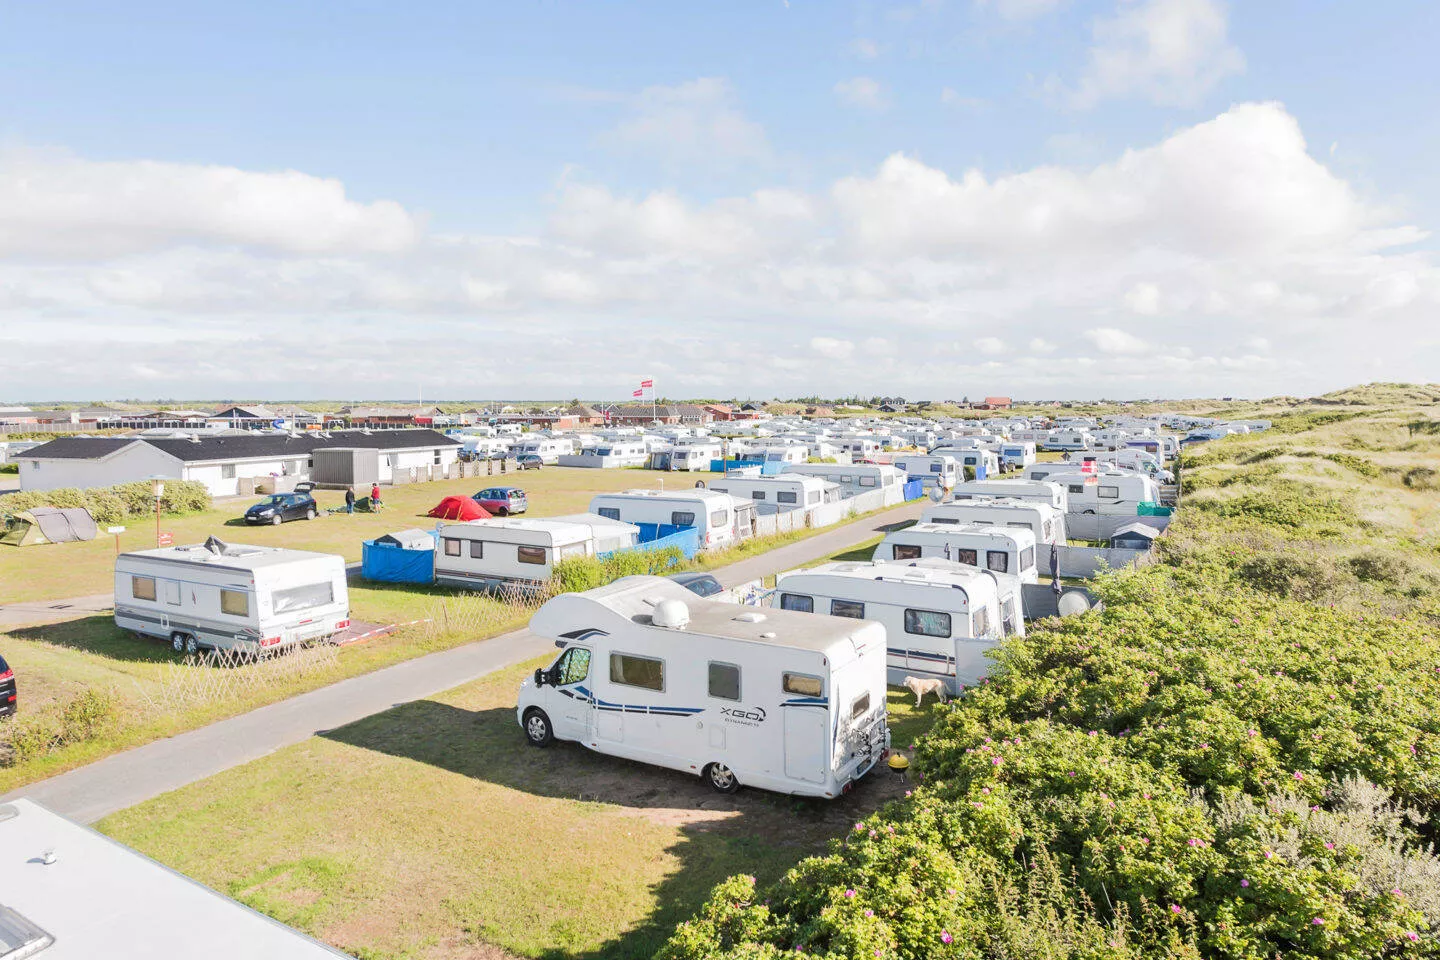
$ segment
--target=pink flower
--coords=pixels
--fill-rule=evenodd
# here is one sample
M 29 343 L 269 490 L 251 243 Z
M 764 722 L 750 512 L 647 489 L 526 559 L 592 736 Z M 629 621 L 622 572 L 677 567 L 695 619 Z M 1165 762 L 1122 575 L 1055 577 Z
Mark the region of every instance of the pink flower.
M 1312 919 L 1312 925 L 1320 926 L 1324 924 L 1324 920 L 1320 917 L 1316 917 Z
M 1326 842 L 1324 847 L 1328 850 L 1335 850 L 1335 845 L 1331 842 Z
M 1002 758 L 996 757 L 991 759 L 992 765 L 997 766 L 1001 765 L 1003 762 Z
M 1254 737 L 1258 735 L 1257 731 L 1253 729 L 1249 729 L 1247 733 L 1248 737 Z
M 956 890 L 953 888 L 947 888 L 947 894 L 952 896 L 956 894 Z
M 854 828 L 857 832 L 865 829 L 863 822 L 855 822 Z
M 1091 730 L 1087 732 L 1087 736 L 1093 737 L 1097 737 L 1097 730 Z
M 1267 859 L 1273 858 L 1273 852 L 1266 850 L 1263 855 Z
M 1249 884 L 1248 879 L 1242 879 L 1240 883 L 1242 888 L 1248 888 Z
M 983 804 L 977 801 L 972 804 L 977 809 L 983 809 Z
M 990 788 L 984 787 L 982 790 L 982 794 L 987 795 L 991 792 Z
M 946 930 L 942 930 L 940 937 L 941 941 L 946 944 L 950 944 L 953 940 L 952 935 Z
M 1293 778 L 1298 781 L 1304 780 L 1304 775 L 1301 771 L 1297 771 L 1293 774 Z
M 1174 904 L 1170 905 L 1171 914 L 1178 914 L 1182 912 L 1182 909 L 1179 905 Z
M 874 916 L 874 910 L 868 908 L 864 911 L 864 915 L 868 918 Z
M 1418 942 L 1420 938 L 1418 934 L 1412 931 L 1406 934 L 1407 938 L 1413 942 Z
M 1076 773 L 1073 771 L 1067 772 L 1067 776 L 1072 777 L 1076 776 Z
M 856 895 L 856 891 L 853 889 L 847 889 L 843 895 L 847 898 L 854 898 Z

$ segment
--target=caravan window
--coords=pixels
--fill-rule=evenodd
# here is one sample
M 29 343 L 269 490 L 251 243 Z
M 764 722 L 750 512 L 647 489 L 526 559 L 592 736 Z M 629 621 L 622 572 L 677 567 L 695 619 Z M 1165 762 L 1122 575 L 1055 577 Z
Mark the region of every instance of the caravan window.
M 865 608 L 863 603 L 836 599 L 831 601 L 830 616 L 844 617 L 858 619 L 863 619 L 865 615 Z
M 870 697 L 870 693 L 867 691 L 855 699 L 852 703 L 850 716 L 852 720 L 858 719 L 868 712 L 871 702 Z
M 1034 566 L 1035 556 L 1035 547 L 1026 547 L 1021 551 L 1019 559 L 1019 571 L 1022 572 Z
M 484 541 L 473 540 L 469 542 L 469 555 L 471 559 L 483 559 L 483 551 Z
M 978 566 L 978 549 L 958 548 L 955 552 L 955 562 L 966 565 L 973 566 Z
M 711 512 L 709 519 L 709 523 L 711 527 L 720 527 L 724 526 L 729 516 L 725 510 L 718 510 Z
M 1068 492 L 1071 494 L 1084 495 L 1084 484 L 1068 484 Z
M 987 568 L 992 571 L 1004 573 L 1008 571 L 1008 554 L 1004 551 L 987 551 Z
M 455 538 L 443 538 L 444 550 L 444 555 L 452 557 L 457 557 L 461 556 L 462 549 L 460 540 Z
M 798 501 L 796 492 L 790 491 L 778 491 L 776 497 L 777 503 L 783 503 L 796 504 Z
M 1098 496 L 1102 498 L 1118 499 L 1120 496 L 1120 491 L 1118 486 L 1110 485 L 1103 485 L 1098 487 Z
M 132 576 L 132 597 L 136 599 L 148 600 L 152 601 L 156 600 L 156 583 L 155 578 Z
M 904 628 L 906 633 L 910 634 L 935 637 L 949 637 L 951 633 L 951 615 L 947 613 L 906 609 L 904 613 Z
M 809 613 L 813 613 L 813 598 L 809 596 L 786 593 L 781 593 L 781 609 Z
M 616 653 L 611 653 L 610 658 L 610 680 L 614 683 L 645 688 L 657 691 L 664 691 L 664 664 L 663 660 Z
M 973 636 L 978 638 L 986 636 L 989 630 L 988 615 L 988 608 L 982 608 L 975 611 L 973 615 Z
M 961 521 L 955 518 L 937 517 L 930 522 L 941 524 L 958 525 Z
M 546 550 L 542 547 L 519 545 L 517 548 L 517 558 L 518 562 L 528 564 L 543 565 L 547 562 L 546 557 Z
M 904 544 L 892 544 L 892 558 L 896 560 L 902 560 L 921 559 L 922 548 L 918 545 Z
M 586 551 L 583 542 L 560 546 L 557 551 L 557 559 L 562 560 L 574 557 L 584 556 Z
M 695 525 L 695 512 L 690 512 L 674 511 L 671 516 L 671 524 L 677 526 L 682 526 L 687 527 Z
M 591 653 L 589 649 L 581 647 L 572 647 L 564 653 L 555 667 L 556 685 L 561 686 L 577 683 L 586 679 L 591 659 Z
M 873 487 L 877 485 L 876 478 L 872 476 L 861 476 L 859 479 L 859 485 L 863 487 Z
M 708 689 L 709 697 L 737 701 L 741 699 L 740 673 L 739 666 L 727 663 L 709 662 Z
M 823 695 L 823 681 L 818 677 L 807 675 L 785 672 L 782 677 L 782 689 L 786 693 L 812 697 L 819 697 Z
M 938 463 L 931 463 L 928 470 L 932 473 L 937 473 L 937 474 L 942 472 L 942 464 Z
M 620 509 L 611 507 L 602 507 L 597 510 L 597 515 L 611 520 L 620 521 Z
M 248 595 L 244 592 L 232 590 L 220 589 L 220 605 L 222 613 L 235 616 L 248 616 Z
M 762 501 L 766 500 L 766 491 L 762 490 L 752 491 L 751 500 Z
M 272 596 L 274 614 L 279 614 L 297 611 L 332 603 L 334 602 L 333 586 L 331 582 L 326 581 L 275 591 Z

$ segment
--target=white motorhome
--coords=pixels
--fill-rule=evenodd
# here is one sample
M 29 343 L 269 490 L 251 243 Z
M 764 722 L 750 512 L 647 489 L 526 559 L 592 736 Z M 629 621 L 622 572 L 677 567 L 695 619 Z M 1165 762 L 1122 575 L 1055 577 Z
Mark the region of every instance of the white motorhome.
M 970 498 L 926 506 L 921 515 L 921 523 L 950 524 L 974 524 L 980 526 L 996 526 L 1029 529 L 1034 535 L 1037 544 L 1053 545 L 1066 545 L 1065 513 L 1049 504 L 1010 498 Z
M 954 456 L 947 454 L 934 455 L 922 454 L 907 454 L 895 458 L 893 462 L 896 467 L 906 472 L 909 480 L 922 479 L 927 490 L 939 486 L 948 489 L 953 487 L 964 477 Z
M 482 589 L 508 583 L 530 585 L 548 582 L 558 561 L 574 557 L 592 556 L 637 545 L 640 528 L 596 515 L 582 514 L 551 518 L 501 517 L 438 526 L 435 532 L 435 582 Z
M 1003 497 L 1049 504 L 1063 513 L 1067 508 L 1067 496 L 1063 487 L 1058 484 L 1042 480 L 1028 479 L 1007 479 L 1003 480 L 969 481 L 958 484 L 952 492 L 951 499 L 956 501 L 974 498 Z
M 711 482 L 709 488 L 714 492 L 749 498 L 755 502 L 758 513 L 762 515 L 816 507 L 840 499 L 838 486 L 818 477 L 791 472 L 771 476 L 750 476 L 738 471 Z
M 728 494 L 700 488 L 684 488 L 676 490 L 646 490 L 640 489 L 597 495 L 590 503 L 590 512 L 611 519 L 638 525 L 650 524 L 660 526 L 697 527 L 699 549 L 721 549 L 732 545 L 738 540 L 737 513 Z
M 545 464 L 557 464 L 560 455 L 570 455 L 576 452 L 574 443 L 568 439 L 560 439 L 545 437 L 534 437 L 524 439 L 512 448 L 512 455 L 535 455 Z
M 1102 470 L 1099 474 L 1078 472 L 1053 474 L 1048 479 L 1066 487 L 1069 513 L 1121 516 L 1138 516 L 1141 503 L 1159 503 L 1159 490 L 1155 481 L 1149 477 L 1134 473 Z
M 1039 443 L 1040 448 L 1051 451 L 1076 451 L 1093 449 L 1096 445 L 1094 438 L 1088 431 L 1081 429 L 1062 429 L 1049 432 L 1043 441 Z
M 1037 583 L 1036 538 L 1029 528 L 925 523 L 920 523 L 908 528 L 889 532 L 875 549 L 872 559 L 876 561 L 904 561 L 931 558 L 950 561 L 962 565 L 1017 577 L 1023 583 Z
M 931 451 L 932 455 L 947 455 L 953 457 L 959 465 L 961 482 L 970 474 L 977 480 L 983 480 L 992 477 L 998 477 L 1001 471 L 999 457 L 995 451 L 982 447 L 965 448 L 945 447 L 938 447 Z
M 942 679 L 954 693 L 961 684 L 973 684 L 987 672 L 984 653 L 1004 636 L 1025 633 L 1021 604 L 1012 577 L 1002 603 L 1001 579 L 994 574 L 941 561 L 923 560 L 908 562 L 836 562 L 780 576 L 770 596 L 770 606 L 786 610 L 878 621 L 886 628 L 888 677 L 890 684 L 900 684 L 909 676 Z
M 999 456 L 1002 463 L 1007 470 L 1023 470 L 1037 461 L 1036 447 L 1033 441 L 1011 440 L 1000 445 Z
M 229 544 L 212 537 L 203 544 L 165 547 L 117 555 L 114 571 L 114 618 L 118 628 L 168 640 L 177 652 L 194 652 L 203 648 L 237 651 L 248 654 L 271 653 L 297 644 L 324 639 L 349 627 L 349 608 L 344 559 L 336 555 L 269 547 Z
M 727 794 L 744 785 L 795 795 L 833 798 L 843 794 L 887 754 L 885 631 L 878 623 L 746 607 L 702 599 L 672 581 L 656 577 L 628 577 L 592 591 L 562 595 L 547 602 L 531 619 L 530 631 L 554 639 L 563 652 L 520 685 L 516 716 L 529 742 L 542 747 L 557 739 L 575 741 L 593 750 L 700 776 L 715 790 Z
M 797 443 L 786 445 L 768 445 L 761 451 L 764 462 L 776 462 L 792 464 L 806 463 L 809 457 L 808 447 L 803 444 Z
M 669 467 L 670 471 L 709 472 L 713 461 L 721 460 L 723 453 L 723 444 L 706 442 L 676 445 L 670 454 Z
M 1097 454 L 1098 463 L 1111 464 L 1124 470 L 1141 473 L 1150 477 L 1160 483 L 1173 483 L 1173 474 L 1163 466 L 1158 456 L 1139 449 L 1128 448 L 1109 453 Z
M 872 458 L 883 450 L 882 444 L 876 440 L 868 438 L 841 438 L 838 442 L 838 446 L 843 453 L 849 456 L 852 462 Z
M 557 464 L 565 466 L 612 468 L 634 467 L 645 466 L 649 456 L 646 445 L 643 441 L 631 439 L 609 440 L 600 439 L 593 445 L 576 454 L 562 453 L 557 458 Z M 573 444 L 579 441 L 568 441 Z
M 906 480 L 906 474 L 895 466 L 883 464 L 810 464 L 787 465 L 782 475 L 798 474 L 818 478 L 838 485 L 840 499 L 846 499 L 878 489 L 893 493 L 885 498 L 886 504 L 900 502 L 903 495 L 901 490 Z

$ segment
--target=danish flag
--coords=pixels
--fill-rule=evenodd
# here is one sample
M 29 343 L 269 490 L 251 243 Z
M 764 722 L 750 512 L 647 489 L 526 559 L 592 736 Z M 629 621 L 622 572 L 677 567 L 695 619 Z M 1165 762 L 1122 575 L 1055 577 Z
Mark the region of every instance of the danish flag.
M 641 389 L 637 389 L 632 392 L 632 397 L 639 398 L 643 397 L 643 388 Z
M 650 389 L 654 387 L 654 381 L 650 378 L 642 379 L 640 385 L 642 389 Z

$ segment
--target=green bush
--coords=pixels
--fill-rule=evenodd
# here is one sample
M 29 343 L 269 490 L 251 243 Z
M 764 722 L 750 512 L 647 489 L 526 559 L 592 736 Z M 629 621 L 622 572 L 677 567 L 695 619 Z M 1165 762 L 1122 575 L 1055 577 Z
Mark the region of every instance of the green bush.
M 45 491 L 23 491 L 0 496 L 0 514 L 15 513 L 37 507 L 84 507 L 100 524 L 117 523 L 128 519 L 155 515 L 155 504 L 150 481 L 137 481 L 106 488 L 62 488 Z M 161 504 L 162 514 L 179 515 L 210 509 L 211 497 L 205 485 L 197 481 L 167 480 Z
M 678 547 L 669 547 L 662 550 L 628 550 L 614 553 L 602 559 L 597 557 L 573 557 L 555 563 L 551 586 L 558 592 L 578 592 L 599 587 L 625 576 L 642 575 L 663 575 L 675 572 L 685 564 L 684 553 Z
M 1345 501 L 1311 484 L 1289 482 L 1260 488 L 1248 489 L 1236 496 L 1192 500 L 1187 506 L 1216 518 L 1239 521 L 1246 526 L 1256 524 L 1281 528 L 1290 531 L 1301 531 L 1354 523 L 1354 515 Z
M 1433 468 L 1420 466 L 1409 469 L 1404 474 L 1402 480 L 1405 486 L 1419 490 L 1431 490 L 1440 489 L 1440 473 Z
M 1350 420 L 1367 415 L 1367 411 L 1333 412 L 1320 412 L 1316 411 L 1281 415 L 1272 420 L 1271 432 L 1278 434 L 1293 434 L 1305 432 L 1321 427 Z
M 119 704 L 114 695 L 91 688 L 68 700 L 58 712 L 48 711 L 18 716 L 0 724 L 0 743 L 9 748 L 4 752 L 9 765 L 16 765 L 40 758 L 66 745 L 85 742 L 102 734 L 119 715 Z

